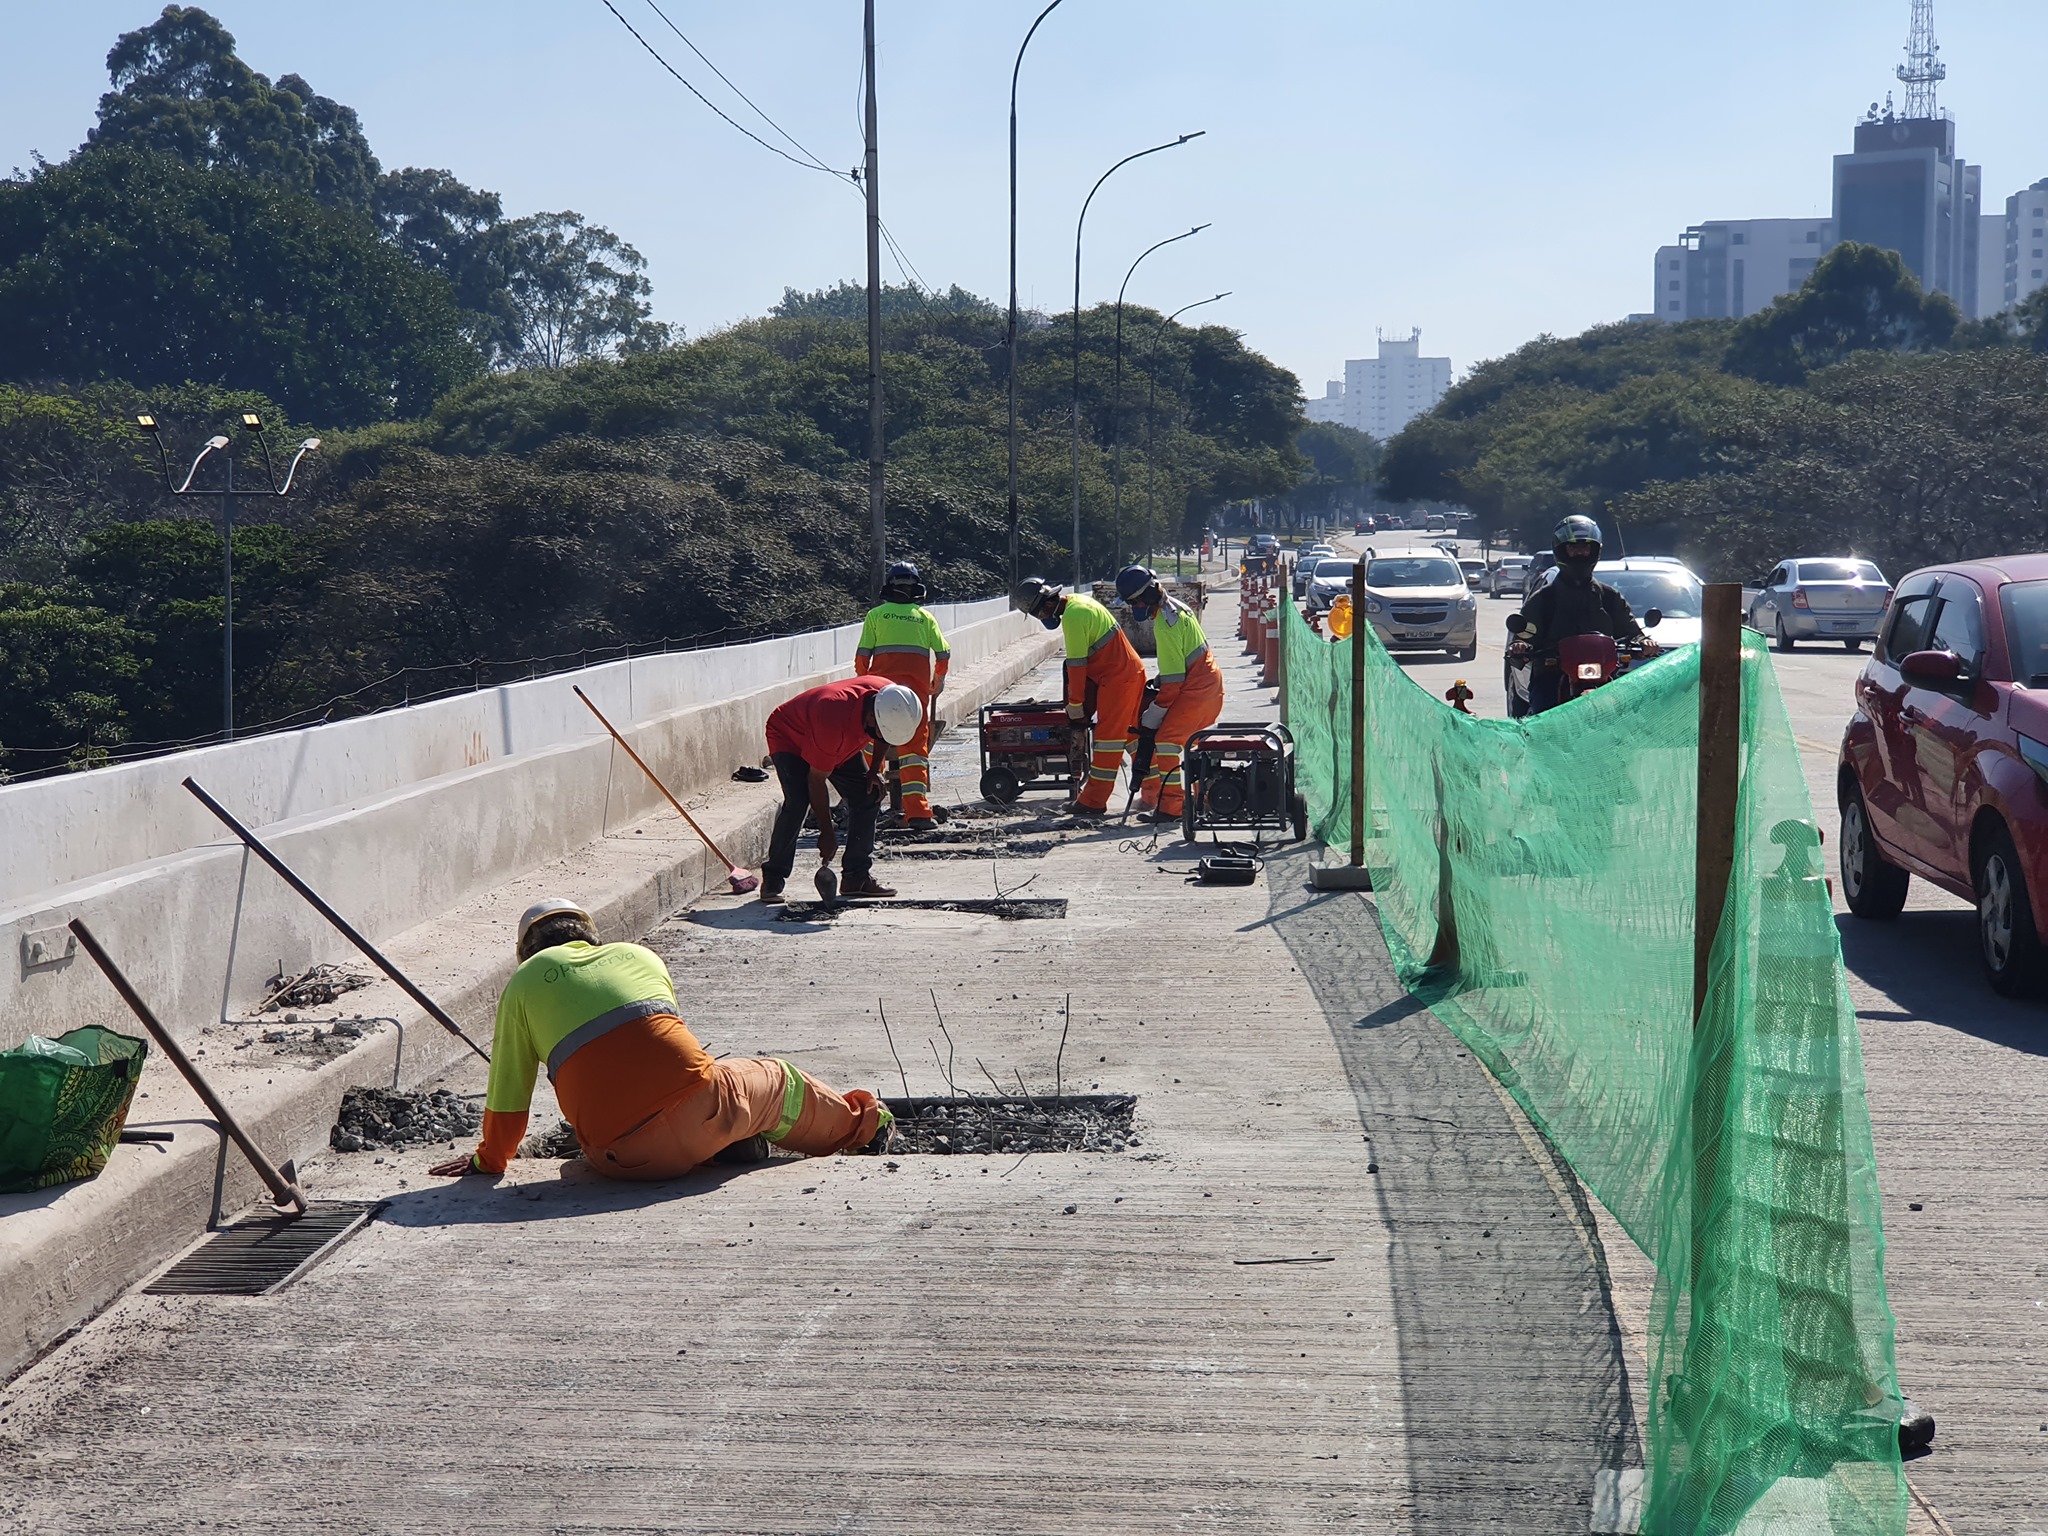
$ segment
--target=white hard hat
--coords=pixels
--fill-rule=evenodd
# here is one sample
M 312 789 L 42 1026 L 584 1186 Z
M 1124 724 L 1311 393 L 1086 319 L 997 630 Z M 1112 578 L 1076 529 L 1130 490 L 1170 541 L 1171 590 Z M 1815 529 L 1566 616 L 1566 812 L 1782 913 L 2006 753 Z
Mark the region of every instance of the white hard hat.
M 523 948 L 527 935 L 534 926 L 547 917 L 567 913 L 579 916 L 594 926 L 591 916 L 579 903 L 561 898 L 550 898 L 536 902 L 525 910 L 518 921 L 515 945 L 515 950 Z
M 915 736 L 923 720 L 923 705 L 915 691 L 903 684 L 889 684 L 875 694 L 874 711 L 877 731 L 883 741 L 893 746 L 903 746 Z

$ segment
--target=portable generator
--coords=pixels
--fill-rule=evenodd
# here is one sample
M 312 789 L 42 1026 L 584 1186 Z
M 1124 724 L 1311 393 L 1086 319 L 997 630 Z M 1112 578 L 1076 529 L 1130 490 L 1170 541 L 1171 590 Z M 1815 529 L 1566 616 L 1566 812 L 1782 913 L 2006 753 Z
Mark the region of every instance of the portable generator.
M 980 790 L 985 799 L 1007 805 L 1017 800 L 1027 785 L 1066 789 L 1077 785 L 1087 766 L 1088 728 L 1068 721 L 1064 701 L 1027 699 L 992 703 L 979 710 Z M 1079 773 L 1074 764 L 1077 743 L 1081 752 Z
M 1296 840 L 1307 837 L 1306 799 L 1295 789 L 1295 742 L 1287 726 L 1266 722 L 1221 722 L 1194 734 L 1186 744 L 1182 760 L 1184 779 L 1183 838 L 1193 843 L 1201 830 L 1291 833 Z

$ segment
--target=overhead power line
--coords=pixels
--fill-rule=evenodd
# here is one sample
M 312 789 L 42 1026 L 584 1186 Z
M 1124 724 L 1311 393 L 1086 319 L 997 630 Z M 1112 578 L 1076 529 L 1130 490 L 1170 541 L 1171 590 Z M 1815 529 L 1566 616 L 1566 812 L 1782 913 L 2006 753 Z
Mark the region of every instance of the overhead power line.
M 690 50 L 742 101 L 791 146 L 801 152 L 814 167 L 836 177 L 845 174 L 835 170 L 798 141 L 777 123 L 733 82 L 684 34 L 653 0 L 647 0 L 649 7 Z

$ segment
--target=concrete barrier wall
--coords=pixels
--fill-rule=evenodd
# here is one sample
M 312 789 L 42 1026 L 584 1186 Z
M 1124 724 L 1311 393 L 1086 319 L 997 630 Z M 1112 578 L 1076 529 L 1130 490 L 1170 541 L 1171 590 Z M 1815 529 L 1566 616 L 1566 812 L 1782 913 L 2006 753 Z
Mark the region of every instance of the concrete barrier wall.
M 231 838 L 180 785 L 193 775 L 375 941 L 406 930 L 491 887 L 560 858 L 663 804 L 570 690 L 580 684 L 680 795 L 726 780 L 735 766 L 761 758 L 766 715 L 786 697 L 851 669 L 857 625 L 751 644 L 610 663 L 365 718 L 0 789 L 0 1048 L 91 1022 L 133 1028 L 118 999 L 83 954 L 66 954 L 65 921 L 82 915 L 172 1027 L 183 1034 L 254 1004 L 270 974 L 353 954 L 336 933 Z M 961 668 L 1039 630 L 997 601 L 935 609 Z

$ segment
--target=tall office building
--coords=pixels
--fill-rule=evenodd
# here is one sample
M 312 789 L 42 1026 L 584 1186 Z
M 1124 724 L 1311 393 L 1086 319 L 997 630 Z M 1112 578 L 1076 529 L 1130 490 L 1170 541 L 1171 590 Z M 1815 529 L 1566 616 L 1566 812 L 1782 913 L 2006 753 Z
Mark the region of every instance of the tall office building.
M 1998 308 L 2011 308 L 2048 284 L 2048 178 L 2007 199 L 2004 219 L 2002 277 Z
M 1711 222 L 1689 228 L 1678 244 L 1659 248 L 1656 258 L 1654 315 L 1670 322 L 1709 318 L 1742 318 L 1768 306 L 1773 300 L 1802 286 L 1834 239 L 1832 221 L 1824 219 L 1767 219 Z
M 1378 357 L 1346 361 L 1344 381 L 1328 381 L 1324 396 L 1307 400 L 1305 410 L 1310 420 L 1342 424 L 1384 440 L 1396 435 L 1408 422 L 1432 408 L 1451 387 L 1452 360 L 1420 356 L 1420 328 L 1401 340 L 1378 334 Z

